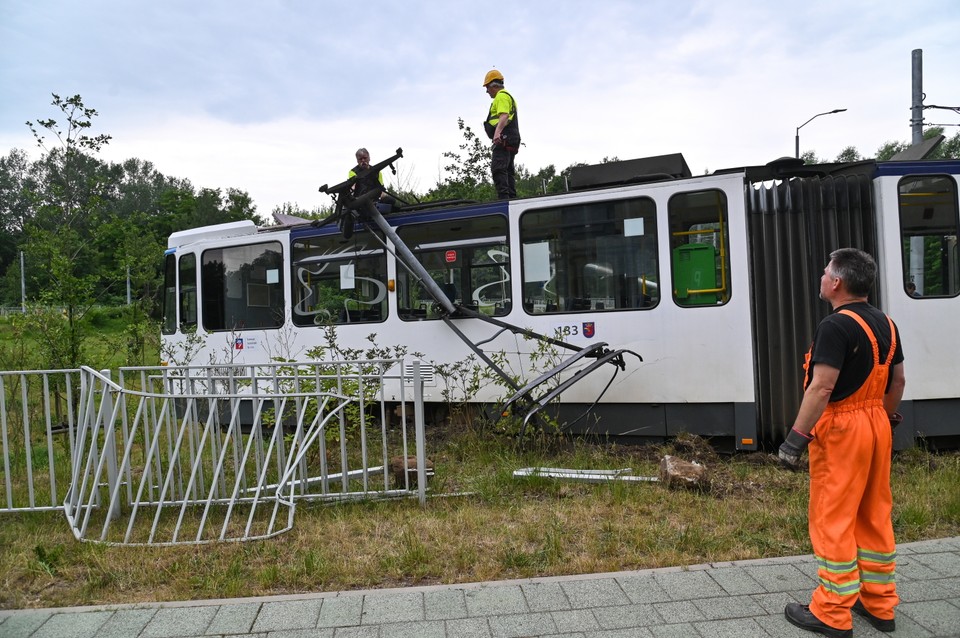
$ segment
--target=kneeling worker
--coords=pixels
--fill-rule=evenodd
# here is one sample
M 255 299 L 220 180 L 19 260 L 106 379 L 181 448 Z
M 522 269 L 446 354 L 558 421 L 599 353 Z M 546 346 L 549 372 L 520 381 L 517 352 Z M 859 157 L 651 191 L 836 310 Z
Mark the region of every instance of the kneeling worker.
M 352 195 L 356 198 L 372 190 L 376 189 L 381 191 L 376 207 L 382 213 L 390 212 L 395 201 L 385 190 L 381 171 L 376 174 L 369 173 L 364 175 L 364 171 L 369 171 L 370 165 L 370 155 L 366 148 L 360 148 L 356 152 L 357 165 L 348 172 L 348 178 L 360 176 L 352 189 Z

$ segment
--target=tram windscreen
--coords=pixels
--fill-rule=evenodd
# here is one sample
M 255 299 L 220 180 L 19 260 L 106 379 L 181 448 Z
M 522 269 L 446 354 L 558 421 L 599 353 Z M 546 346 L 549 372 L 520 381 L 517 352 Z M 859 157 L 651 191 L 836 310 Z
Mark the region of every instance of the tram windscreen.
M 279 242 L 208 249 L 202 253 L 201 280 L 202 318 L 204 330 L 209 332 L 232 330 L 279 328 L 284 322 L 284 308 L 282 266 L 282 248 Z

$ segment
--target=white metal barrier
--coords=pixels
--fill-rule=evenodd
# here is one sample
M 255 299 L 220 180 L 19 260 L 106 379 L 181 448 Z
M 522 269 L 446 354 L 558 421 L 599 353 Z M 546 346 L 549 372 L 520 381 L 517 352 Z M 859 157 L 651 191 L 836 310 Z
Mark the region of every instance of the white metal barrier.
M 62 509 L 64 490 L 71 472 L 71 461 L 76 432 L 76 411 L 80 385 L 80 370 L 31 370 L 12 372 L 0 372 L 0 448 L 2 455 L 4 496 L 0 505 L 0 512 L 13 511 L 38 511 Z
M 0 372 L 0 416 L 5 496 L 0 512 L 63 509 L 77 539 L 120 544 L 167 544 L 249 540 L 274 536 L 291 529 L 297 503 L 302 500 L 331 500 L 416 495 L 425 502 L 425 443 L 419 362 L 414 362 L 412 383 L 401 383 L 403 362 L 398 360 L 294 363 L 251 366 L 231 365 L 119 369 L 117 376 L 90 370 Z M 400 389 L 399 401 L 388 405 L 380 391 L 387 382 Z M 411 487 L 412 468 L 416 468 L 416 492 Z M 415 423 L 406 421 L 412 411 Z

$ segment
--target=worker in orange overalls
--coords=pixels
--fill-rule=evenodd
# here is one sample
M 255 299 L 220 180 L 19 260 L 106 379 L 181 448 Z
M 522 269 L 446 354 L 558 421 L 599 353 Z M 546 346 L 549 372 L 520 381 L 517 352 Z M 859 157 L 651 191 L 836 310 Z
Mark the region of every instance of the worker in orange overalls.
M 905 383 L 902 347 L 894 321 L 866 301 L 878 271 L 872 256 L 858 249 L 846 248 L 832 252 L 820 282 L 820 297 L 831 304 L 834 311 L 819 324 L 807 357 L 804 395 L 793 427 L 779 451 L 781 462 L 795 469 L 805 448 L 809 446 L 810 466 L 809 532 L 818 567 L 819 584 L 809 606 L 790 602 L 785 609 L 786 619 L 797 627 L 838 638 L 852 636 L 852 609 L 880 631 L 895 631 L 894 610 L 899 601 L 894 583 L 896 554 L 891 515 L 890 471 L 892 447 L 892 426 L 901 420 L 897 411 Z

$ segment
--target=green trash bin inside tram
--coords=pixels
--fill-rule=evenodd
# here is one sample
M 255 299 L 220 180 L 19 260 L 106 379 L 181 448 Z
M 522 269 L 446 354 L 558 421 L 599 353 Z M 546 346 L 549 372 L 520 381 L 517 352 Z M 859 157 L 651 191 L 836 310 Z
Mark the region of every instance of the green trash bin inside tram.
M 673 249 L 672 258 L 674 281 L 674 287 L 677 300 L 683 305 L 716 305 L 719 299 L 719 293 L 715 292 L 705 293 L 689 293 L 690 290 L 711 290 L 717 288 L 716 263 L 716 248 L 710 244 L 696 243 L 682 245 Z

